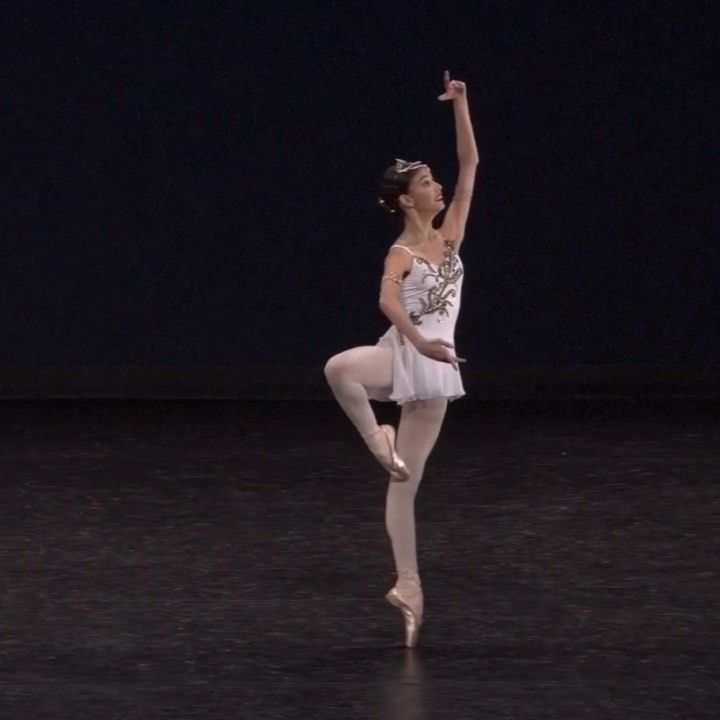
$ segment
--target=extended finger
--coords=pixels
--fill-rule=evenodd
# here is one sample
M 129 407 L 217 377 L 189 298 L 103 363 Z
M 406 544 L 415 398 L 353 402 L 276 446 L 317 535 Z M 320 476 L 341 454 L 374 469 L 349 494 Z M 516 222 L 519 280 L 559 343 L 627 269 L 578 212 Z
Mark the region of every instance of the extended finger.
M 445 70 L 443 74 L 443 82 L 446 88 L 450 80 L 450 75 L 448 70 Z

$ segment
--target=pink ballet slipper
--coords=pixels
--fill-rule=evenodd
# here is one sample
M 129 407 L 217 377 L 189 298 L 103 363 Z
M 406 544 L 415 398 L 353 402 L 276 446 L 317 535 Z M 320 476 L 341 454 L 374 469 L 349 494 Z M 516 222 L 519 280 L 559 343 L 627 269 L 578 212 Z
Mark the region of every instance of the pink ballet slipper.
M 399 456 L 395 450 L 395 431 L 393 427 L 389 425 L 381 425 L 378 429 L 363 436 L 366 442 L 376 458 L 386 470 L 390 473 L 392 478 L 398 481 L 404 481 L 408 480 L 410 473 L 405 463 Z M 381 432 L 385 435 L 386 443 L 369 441 L 369 439 Z

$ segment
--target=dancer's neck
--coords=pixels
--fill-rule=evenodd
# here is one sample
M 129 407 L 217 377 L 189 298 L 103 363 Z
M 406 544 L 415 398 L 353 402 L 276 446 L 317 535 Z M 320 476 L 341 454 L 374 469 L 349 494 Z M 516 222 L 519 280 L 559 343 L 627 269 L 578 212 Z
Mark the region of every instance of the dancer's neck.
M 434 214 L 422 215 L 416 212 L 406 215 L 404 229 L 401 237 L 412 244 L 432 243 L 437 233 L 432 224 Z

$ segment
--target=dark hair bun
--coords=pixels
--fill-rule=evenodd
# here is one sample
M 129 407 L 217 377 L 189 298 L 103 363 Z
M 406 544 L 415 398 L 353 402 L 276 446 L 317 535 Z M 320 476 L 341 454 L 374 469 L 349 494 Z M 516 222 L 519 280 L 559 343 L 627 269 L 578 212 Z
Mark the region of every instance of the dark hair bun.
M 381 207 L 388 212 L 395 215 L 403 213 L 399 203 L 399 196 L 407 192 L 413 176 L 420 168 L 414 168 L 406 171 L 398 172 L 398 163 L 387 168 L 383 174 L 380 184 L 378 196 L 378 202 Z

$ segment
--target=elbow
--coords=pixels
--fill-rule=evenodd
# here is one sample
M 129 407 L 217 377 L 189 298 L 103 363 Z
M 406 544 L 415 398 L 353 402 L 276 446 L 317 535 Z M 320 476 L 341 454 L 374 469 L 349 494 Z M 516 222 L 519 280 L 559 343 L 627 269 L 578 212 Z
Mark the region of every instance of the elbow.
M 388 309 L 392 306 L 393 302 L 390 300 L 381 296 L 378 302 L 378 306 L 380 310 L 384 315 L 388 316 Z

